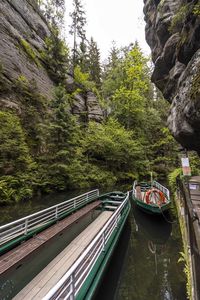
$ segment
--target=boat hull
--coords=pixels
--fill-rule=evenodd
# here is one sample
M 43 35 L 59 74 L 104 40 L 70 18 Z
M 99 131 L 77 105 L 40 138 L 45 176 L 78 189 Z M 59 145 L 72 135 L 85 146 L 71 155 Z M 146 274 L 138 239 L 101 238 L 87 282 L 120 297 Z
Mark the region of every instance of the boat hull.
M 145 202 L 141 201 L 133 196 L 133 198 L 132 196 L 133 201 L 138 208 L 144 212 L 148 213 L 149 214 L 161 215 L 162 214 L 166 211 L 168 211 L 170 208 L 171 203 L 170 202 L 165 204 L 160 207 L 156 206 L 157 205 L 146 204 Z
M 116 229 L 112 234 L 104 251 L 98 259 L 81 289 L 76 298 L 78 300 L 85 299 L 90 300 L 88 299 L 93 299 L 97 289 L 101 282 L 105 271 L 108 266 L 109 262 L 114 251 L 116 247 L 122 231 L 123 229 L 129 214 L 131 207 L 130 202 L 128 202 L 126 207 L 121 217 L 120 223 L 119 223 L 117 228 Z
M 170 194 L 169 190 L 158 182 L 154 180 L 150 183 L 146 182 L 142 182 L 138 183 L 137 181 L 134 181 L 132 193 L 132 199 L 136 206 L 143 211 L 149 214 L 156 215 L 160 215 L 164 213 L 166 211 L 170 209 L 171 203 Z

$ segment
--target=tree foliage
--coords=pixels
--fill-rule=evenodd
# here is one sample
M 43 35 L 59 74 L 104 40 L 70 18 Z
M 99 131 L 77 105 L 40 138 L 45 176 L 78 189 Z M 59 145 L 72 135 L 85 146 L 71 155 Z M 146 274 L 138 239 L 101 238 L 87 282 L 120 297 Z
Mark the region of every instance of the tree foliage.
M 166 179 L 168 173 L 177 166 L 177 146 L 167 128 L 166 124 L 168 105 L 156 91 L 150 80 L 151 72 L 148 60 L 143 54 L 137 42 L 119 49 L 113 41 L 107 62 L 102 66 L 100 58 L 100 52 L 96 42 L 93 38 L 87 43 L 85 27 L 86 23 L 85 11 L 80 0 L 73 0 L 74 9 L 71 15 L 72 20 L 71 33 L 74 39 L 73 56 L 73 72 L 75 84 L 78 88 L 73 92 L 67 91 L 66 86 L 67 73 L 70 68 L 69 55 L 69 48 L 61 38 L 60 31 L 63 23 L 64 1 L 60 0 L 39 1 L 51 26 L 52 35 L 46 38 L 46 47 L 37 58 L 47 70 L 55 85 L 55 93 L 52 99 L 48 99 L 39 93 L 35 81 L 29 81 L 22 75 L 9 87 L 4 82 L 3 66 L 0 65 L 0 91 L 4 93 L 14 92 L 19 102 L 19 117 L 8 109 L 0 112 L 0 203 L 6 203 L 30 198 L 35 193 L 57 191 L 68 189 L 88 188 L 113 185 L 117 183 L 127 183 L 131 185 L 133 180 L 148 178 L 151 171 L 162 179 Z M 81 92 L 85 97 L 90 90 L 96 93 L 103 104 L 106 117 L 102 123 L 88 122 L 87 118 L 78 118 L 72 115 L 72 108 L 74 96 Z M 23 42 L 23 47 L 29 57 L 40 67 L 33 59 L 34 54 L 29 51 L 27 44 Z M 197 170 L 199 165 L 195 157 L 192 162 Z
M 36 167 L 32 159 L 27 145 L 25 139 L 25 134 L 21 126 L 19 118 L 13 114 L 8 112 L 0 111 L 0 142 L 1 140 L 0 149 L 0 203 L 5 203 L 13 200 L 18 201 L 31 196 L 33 192 L 32 188 L 31 179 L 31 173 L 34 169 Z
M 56 28 L 52 28 L 51 36 L 47 37 L 45 41 L 46 46 L 45 50 L 41 53 L 41 57 L 45 64 L 47 68 L 48 72 L 52 79 L 56 84 L 64 84 L 69 67 L 69 49 L 65 42 L 59 36 L 59 32 Z
M 52 27 L 60 28 L 61 29 L 63 27 L 64 23 L 65 5 L 65 0 L 46 0 L 44 1 L 39 1 L 39 4 L 44 13 L 44 15 L 47 20 Z
M 96 42 L 95 42 L 93 38 L 91 38 L 89 46 L 88 61 L 87 68 L 90 75 L 90 80 L 94 82 L 95 82 L 97 88 L 100 88 L 101 86 L 101 71 L 100 54 L 100 50 L 99 50 Z
M 73 11 L 70 15 L 72 19 L 72 22 L 70 28 L 70 32 L 69 32 L 73 37 L 73 48 L 72 53 L 73 51 L 73 68 L 78 64 L 84 64 L 85 56 L 87 47 L 86 42 L 86 32 L 85 28 L 86 22 L 86 18 L 85 13 L 81 0 L 73 0 Z

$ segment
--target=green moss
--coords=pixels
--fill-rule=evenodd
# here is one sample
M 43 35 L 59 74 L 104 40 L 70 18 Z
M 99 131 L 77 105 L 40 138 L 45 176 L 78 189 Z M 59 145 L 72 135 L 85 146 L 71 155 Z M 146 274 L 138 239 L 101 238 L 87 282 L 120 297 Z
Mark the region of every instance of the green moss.
M 188 238 L 187 227 L 185 218 L 183 214 L 182 215 L 182 210 L 184 206 L 183 201 L 180 196 L 180 193 L 177 187 L 176 181 L 177 177 L 181 177 L 181 172 L 182 174 L 181 168 L 177 169 L 175 169 L 168 177 L 171 190 L 172 189 L 174 196 L 175 203 L 177 211 L 180 229 L 182 238 L 183 246 L 183 252 L 180 252 L 180 257 L 178 261 L 178 263 L 183 263 L 183 270 L 185 274 L 186 278 L 186 283 L 187 299 L 192 300 L 192 284 L 191 286 L 192 278 L 191 272 L 192 268 L 191 263 L 191 258 L 190 254 L 188 250 L 189 243 Z M 184 180 L 183 178 L 180 180 Z
M 171 189 L 174 194 L 175 192 L 177 187 L 176 183 L 177 177 L 182 175 L 182 170 L 181 168 L 177 168 L 173 170 L 168 176 L 168 181 Z
M 190 14 L 189 5 L 190 4 L 186 4 L 179 8 L 178 12 L 175 14 L 171 21 L 171 23 L 169 27 L 169 31 L 171 32 L 175 32 L 173 31 L 179 26 L 183 24 L 188 14 L 189 12 Z
M 187 298 L 190 300 L 192 300 L 192 295 L 191 276 L 191 263 L 190 256 L 188 250 L 188 245 L 187 230 L 186 223 L 184 218 L 181 214 L 181 210 L 180 201 L 176 193 L 175 200 L 175 201 L 177 209 L 179 222 L 180 228 L 183 244 L 183 252 L 180 252 L 180 257 L 178 261 L 180 263 L 181 261 L 184 265 L 183 271 L 184 271 L 186 278 L 186 284 Z
M 193 299 L 192 297 L 192 293 L 191 278 L 191 274 L 190 270 L 191 268 L 190 263 L 190 259 L 188 253 L 188 251 L 187 246 L 185 250 L 184 248 L 184 252 L 180 252 L 180 257 L 178 261 L 179 263 L 182 262 L 184 263 L 184 272 L 186 276 L 186 284 L 187 298 L 191 300 Z M 183 229 L 186 230 L 186 229 L 187 228 Z
M 39 67 L 41 66 L 41 65 L 37 57 L 37 54 L 36 53 L 27 41 L 23 39 L 21 39 L 19 40 L 21 45 L 30 59 Z
M 160 13 L 164 5 L 165 0 L 161 0 L 160 3 L 159 3 L 157 8 Z
M 194 100 L 198 97 L 200 96 L 200 73 L 198 73 L 193 77 L 190 93 L 190 97 L 193 101 Z
M 195 5 L 193 9 L 193 14 L 199 16 L 200 16 L 200 4 L 199 3 Z

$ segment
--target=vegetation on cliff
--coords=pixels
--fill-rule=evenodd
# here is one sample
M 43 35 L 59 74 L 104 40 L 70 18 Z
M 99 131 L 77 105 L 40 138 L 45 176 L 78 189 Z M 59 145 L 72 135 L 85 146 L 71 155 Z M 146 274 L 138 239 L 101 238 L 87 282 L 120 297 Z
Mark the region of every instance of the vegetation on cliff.
M 80 188 L 87 188 L 113 185 L 117 183 L 132 183 L 132 179 L 149 177 L 150 171 L 153 171 L 155 176 L 164 179 L 167 175 L 177 164 L 176 151 L 177 146 L 166 127 L 166 121 L 168 106 L 152 85 L 150 80 L 151 72 L 148 59 L 144 57 L 138 44 L 136 43 L 123 48 L 117 48 L 114 43 L 106 63 L 101 64 L 98 46 L 92 37 L 88 44 L 83 36 L 79 46 L 82 51 L 78 51 L 77 43 L 73 49 L 71 59 L 69 48 L 60 37 L 58 26 L 62 26 L 62 21 L 56 11 L 60 12 L 60 7 L 56 7 L 56 3 L 47 1 L 45 15 L 52 29 L 52 35 L 46 39 L 46 48 L 40 55 L 41 60 L 55 84 L 55 91 L 53 99 L 49 99 L 40 94 L 34 81 L 30 82 L 22 75 L 14 82 L 7 87 L 1 79 L 3 68 L 0 69 L 0 91 L 5 94 L 14 93 L 19 101 L 20 112 L 5 108 L 0 111 L 0 138 L 1 142 L 0 151 L 0 203 L 8 203 L 29 198 L 38 193 Z M 100 124 L 94 121 L 83 122 L 71 113 L 72 95 L 66 88 L 66 81 L 67 75 L 72 69 L 76 83 L 79 88 L 73 93 L 78 94 L 79 90 L 86 93 L 89 89 L 96 93 L 101 103 L 105 116 L 104 121 Z M 23 48 L 31 60 L 35 63 L 35 57 L 26 43 L 22 40 Z M 73 34 L 77 31 L 73 24 Z M 51 8 L 55 14 L 50 14 Z

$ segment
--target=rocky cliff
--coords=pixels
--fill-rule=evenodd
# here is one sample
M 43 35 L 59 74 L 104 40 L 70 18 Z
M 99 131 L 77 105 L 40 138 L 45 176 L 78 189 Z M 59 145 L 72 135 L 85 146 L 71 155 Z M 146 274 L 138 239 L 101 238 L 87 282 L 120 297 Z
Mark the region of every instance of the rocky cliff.
M 53 96 L 55 84 L 50 77 L 47 71 L 47 67 L 40 53 L 45 50 L 45 39 L 51 34 L 46 22 L 36 5 L 36 1 L 32 0 L 1 0 L 0 3 L 0 58 L 1 70 L 0 107 L 7 107 L 13 109 L 20 113 L 21 109 L 21 103 L 15 90 L 8 88 L 19 78 L 25 78 L 29 82 L 34 82 L 38 92 L 50 100 Z M 91 120 L 102 121 L 102 111 L 96 97 L 92 92 L 82 89 L 82 92 L 75 96 L 72 106 L 72 112 L 79 115 L 85 115 L 87 120 Z M 76 89 L 80 87 L 75 84 L 73 79 L 69 74 L 66 84 L 67 91 L 73 94 Z M 6 92 L 2 85 L 6 84 L 7 85 Z
M 144 9 L 146 25 L 146 39 L 152 51 L 152 58 L 155 65 L 154 71 L 152 76 L 152 80 L 161 91 L 166 99 L 171 103 L 171 107 L 168 122 L 169 128 L 176 139 L 186 148 L 195 150 L 200 154 L 200 6 L 199 1 L 195 0 L 160 0 L 144 0 Z

